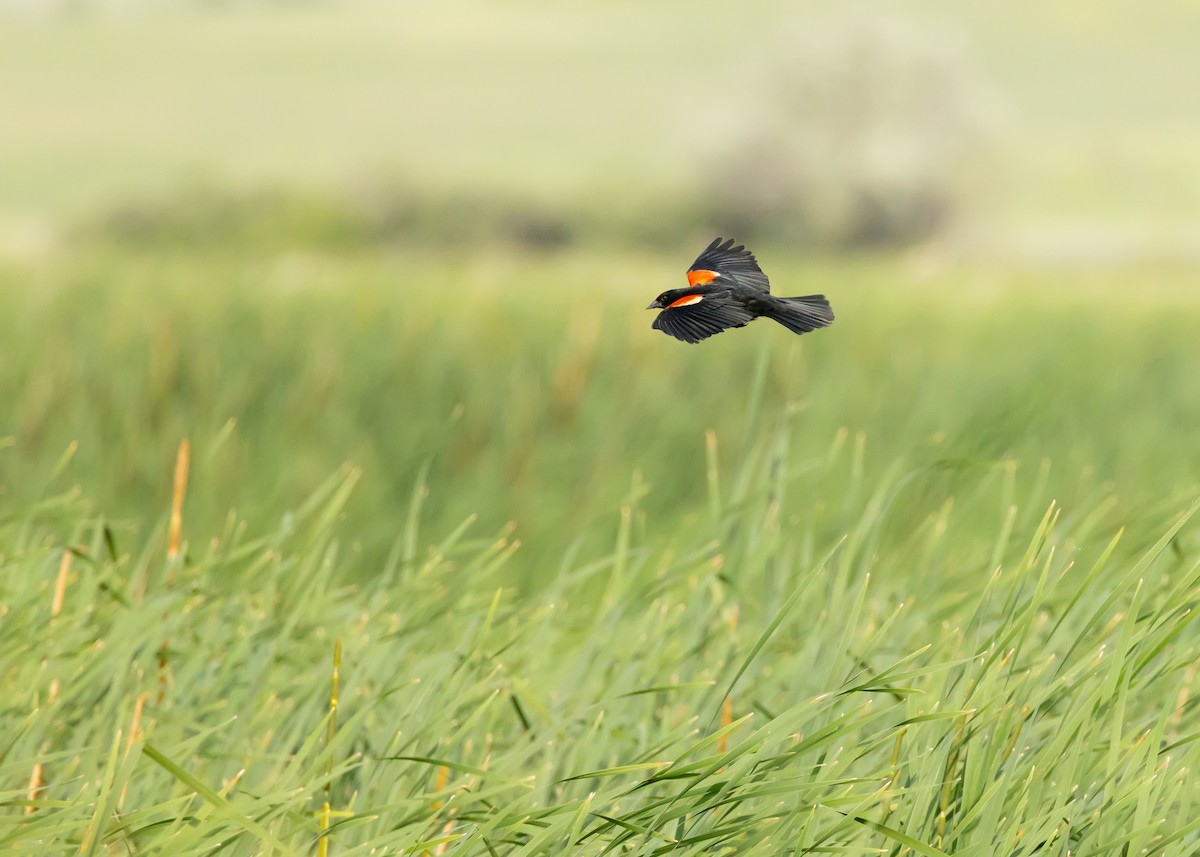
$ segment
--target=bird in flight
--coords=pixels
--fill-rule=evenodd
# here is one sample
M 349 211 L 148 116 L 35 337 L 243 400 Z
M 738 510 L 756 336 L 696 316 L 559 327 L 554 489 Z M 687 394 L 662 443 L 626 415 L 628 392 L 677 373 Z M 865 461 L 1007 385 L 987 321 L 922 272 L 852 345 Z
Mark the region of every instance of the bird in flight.
M 652 327 L 687 343 L 695 343 L 731 328 L 741 327 L 760 316 L 772 319 L 799 335 L 830 325 L 835 317 L 824 295 L 796 297 L 777 297 L 771 294 L 769 280 L 759 266 L 753 254 L 732 240 L 717 238 L 698 257 L 687 271 L 688 287 L 664 291 L 646 309 L 662 309 Z

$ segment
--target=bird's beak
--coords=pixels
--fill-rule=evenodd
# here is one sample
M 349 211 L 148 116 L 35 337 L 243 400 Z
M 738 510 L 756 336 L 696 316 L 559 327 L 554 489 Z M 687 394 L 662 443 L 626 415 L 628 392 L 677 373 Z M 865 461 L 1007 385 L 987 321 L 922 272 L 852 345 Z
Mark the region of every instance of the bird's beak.
M 662 307 L 661 303 L 656 300 L 650 304 L 646 308 L 647 310 L 654 309 L 661 309 Z

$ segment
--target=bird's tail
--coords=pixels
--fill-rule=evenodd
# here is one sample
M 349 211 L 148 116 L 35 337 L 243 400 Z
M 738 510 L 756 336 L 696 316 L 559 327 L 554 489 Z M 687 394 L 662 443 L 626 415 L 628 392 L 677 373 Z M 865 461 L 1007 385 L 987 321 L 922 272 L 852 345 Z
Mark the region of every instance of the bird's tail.
M 834 314 L 829 303 L 823 295 L 810 295 L 801 297 L 778 298 L 773 301 L 768 316 L 797 334 L 802 334 L 830 325 L 834 320 Z

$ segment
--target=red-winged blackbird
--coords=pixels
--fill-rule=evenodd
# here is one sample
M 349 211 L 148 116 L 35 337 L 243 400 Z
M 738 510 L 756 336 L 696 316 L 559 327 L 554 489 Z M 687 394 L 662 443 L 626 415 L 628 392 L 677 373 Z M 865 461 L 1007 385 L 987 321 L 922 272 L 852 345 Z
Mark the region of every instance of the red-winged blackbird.
M 716 238 L 700 255 L 687 271 L 689 287 L 669 290 L 659 295 L 646 309 L 663 309 L 653 322 L 653 327 L 685 342 L 695 343 L 730 328 L 741 327 L 760 316 L 773 319 L 798 335 L 830 325 L 835 317 L 824 295 L 779 298 L 771 295 L 769 280 L 759 267 L 753 254 L 733 241 Z

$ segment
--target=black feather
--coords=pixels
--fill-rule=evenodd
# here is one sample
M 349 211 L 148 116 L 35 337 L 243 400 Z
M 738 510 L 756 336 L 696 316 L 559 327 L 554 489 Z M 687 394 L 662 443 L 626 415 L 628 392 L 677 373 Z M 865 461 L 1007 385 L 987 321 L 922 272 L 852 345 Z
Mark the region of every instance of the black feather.
M 718 237 L 700 254 L 688 270 L 712 270 L 729 277 L 746 286 L 764 291 L 770 292 L 769 279 L 760 268 L 754 255 L 741 244 L 736 244 L 732 239 L 724 240 Z
M 721 298 L 712 297 L 686 306 L 663 310 L 654 320 L 653 327 L 685 342 L 694 343 L 729 329 L 743 326 L 756 317 L 745 308 Z
M 823 295 L 812 295 L 808 296 L 772 299 L 770 310 L 764 314 L 783 325 L 795 333 L 802 334 L 830 325 L 834 320 L 834 315 L 829 303 Z

